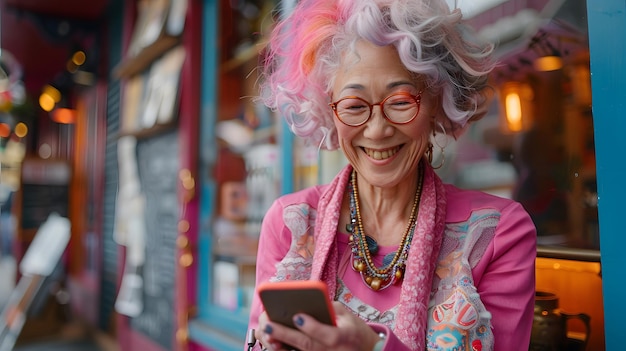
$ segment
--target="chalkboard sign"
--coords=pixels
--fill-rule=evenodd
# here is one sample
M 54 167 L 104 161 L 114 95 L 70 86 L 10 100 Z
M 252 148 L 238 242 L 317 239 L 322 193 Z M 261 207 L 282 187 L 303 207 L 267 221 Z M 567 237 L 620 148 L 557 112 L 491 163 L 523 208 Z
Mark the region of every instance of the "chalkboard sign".
M 24 184 L 22 184 L 22 212 L 21 229 L 37 229 L 47 219 L 50 214 L 55 212 L 64 217 L 67 217 L 68 207 L 68 187 L 60 185 Z
M 180 206 L 178 202 L 177 190 L 179 165 L 179 144 L 177 130 L 137 141 L 137 159 L 139 176 L 143 193 L 146 200 L 145 214 L 146 234 L 146 255 L 142 271 L 144 285 L 143 294 L 143 309 L 140 315 L 130 319 L 131 328 L 145 335 L 167 350 L 173 349 L 173 338 L 175 331 L 174 302 L 175 290 L 177 224 L 179 219 Z
M 68 163 L 64 161 L 37 159 L 25 159 L 22 165 L 21 180 L 21 229 L 25 230 L 30 229 L 36 229 L 45 222 L 50 214 L 55 212 L 64 217 L 68 217 L 69 183 L 71 173 Z

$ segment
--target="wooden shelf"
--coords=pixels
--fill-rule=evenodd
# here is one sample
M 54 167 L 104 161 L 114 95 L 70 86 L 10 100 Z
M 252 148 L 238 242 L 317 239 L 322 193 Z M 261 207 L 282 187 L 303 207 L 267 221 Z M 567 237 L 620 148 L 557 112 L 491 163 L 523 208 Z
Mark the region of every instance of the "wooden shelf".
M 123 130 L 118 132 L 117 139 L 125 136 L 133 136 L 138 139 L 145 139 L 153 137 L 158 135 L 163 134 L 172 130 L 176 127 L 176 121 L 173 121 L 166 124 L 157 124 L 149 128 L 140 129 L 136 130 Z
M 263 40 L 254 43 L 240 52 L 235 56 L 229 60 L 220 65 L 220 70 L 224 73 L 231 71 L 239 67 L 253 59 L 258 57 L 259 54 L 263 51 L 267 44 L 267 41 Z
M 128 58 L 118 65 L 113 71 L 113 78 L 118 79 L 126 79 L 144 71 L 158 58 L 181 42 L 181 37 L 179 36 L 163 35 L 153 43 L 140 51 L 136 56 Z

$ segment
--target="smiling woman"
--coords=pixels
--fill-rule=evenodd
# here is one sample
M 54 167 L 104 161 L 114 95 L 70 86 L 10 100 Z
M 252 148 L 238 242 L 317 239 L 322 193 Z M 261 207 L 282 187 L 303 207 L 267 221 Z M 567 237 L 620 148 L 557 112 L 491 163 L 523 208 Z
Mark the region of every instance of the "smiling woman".
M 302 11 L 285 26 L 284 36 L 257 36 L 257 26 L 245 36 L 235 36 L 229 28 L 238 28 L 232 11 L 218 20 L 210 17 L 206 23 L 221 23 L 218 40 L 225 47 L 218 57 L 228 61 L 218 73 L 206 81 L 218 82 L 215 94 L 221 96 L 215 116 L 246 125 L 248 133 L 261 140 L 256 123 L 266 116 L 289 120 L 287 129 L 281 124 L 277 140 L 282 170 L 279 179 L 271 178 L 270 187 L 259 186 L 257 172 L 249 173 L 255 194 L 279 183 L 284 193 L 297 192 L 280 198 L 268 212 L 263 206 L 266 224 L 259 237 L 258 222 L 238 218 L 246 226 L 224 244 L 227 230 L 215 229 L 210 243 L 241 249 L 231 256 L 221 250 L 207 251 L 208 270 L 198 275 L 204 278 L 208 273 L 238 280 L 239 304 L 248 311 L 253 290 L 255 268 L 258 280 L 322 278 L 338 284 L 328 291 L 358 313 L 385 323 L 398 318 L 388 306 L 358 309 L 394 299 L 384 299 L 400 286 L 411 286 L 400 268 L 406 241 L 416 242 L 416 233 L 404 235 L 409 226 L 419 178 L 402 193 L 390 193 L 379 203 L 368 198 L 379 189 L 366 182 L 377 175 L 370 172 L 343 172 L 344 148 L 369 171 L 382 169 L 399 160 L 410 159 L 411 140 L 401 133 L 420 120 L 424 104 L 441 94 L 430 92 L 431 84 L 424 84 L 418 116 L 404 126 L 392 122 L 385 99 L 397 90 L 422 87 L 411 80 L 405 87 L 387 86 L 381 73 L 369 81 L 365 72 L 356 83 L 334 73 L 355 68 L 364 61 L 352 60 L 345 66 L 348 53 L 360 56 L 364 49 L 345 38 L 324 41 L 323 35 L 334 34 L 335 16 L 348 14 L 329 5 L 324 11 Z M 494 40 L 494 55 L 499 63 L 489 77 L 495 95 L 483 119 L 466 127 L 458 139 L 444 137 L 446 126 L 435 125 L 437 136 L 433 139 L 432 166 L 444 165 L 436 172 L 442 181 L 522 202 L 539 228 L 541 243 L 560 247 L 570 237 L 574 245 L 597 245 L 597 217 L 593 216 L 598 201 L 593 174 L 593 128 L 590 107 L 589 66 L 575 31 L 563 24 L 585 29 L 585 11 L 576 10 L 585 1 L 536 0 L 508 0 L 470 17 L 464 6 L 476 2 L 460 0 L 455 2 L 483 39 Z M 276 104 L 269 104 L 277 114 L 273 115 L 255 104 L 244 105 L 241 96 L 256 96 L 250 84 L 265 81 L 277 89 L 263 92 L 262 98 L 280 97 Z M 291 167 L 305 157 L 299 152 L 304 138 L 293 137 L 291 131 L 308 138 L 307 156 L 317 194 L 295 179 L 301 175 Z M 558 71 L 535 72 L 534 61 L 540 52 L 558 52 L 565 65 Z M 230 314 L 207 297 L 203 317 L 218 329 Z M 507 82 L 517 83 L 508 105 L 519 107 L 507 123 L 497 95 L 504 94 Z M 570 308 L 572 299 L 580 299 L 583 294 L 560 295 L 567 311 L 600 312 L 582 301 Z M 455 340 L 462 333 L 439 326 L 428 334 L 438 341 Z M 270 321 L 266 332 L 256 325 L 257 336 L 279 339 L 287 334 Z M 512 244 L 509 251 L 525 250 L 528 257 L 557 251 Z M 280 18 L 287 18 L 295 3 L 313 4 L 304 0 L 281 2 Z M 251 326 L 261 322 L 262 306 L 252 300 Z M 229 262 L 240 270 L 210 270 L 212 261 Z M 383 30 L 370 30 L 372 43 L 385 46 Z M 444 274 L 455 271 L 455 263 L 439 262 L 436 272 Z M 355 32 L 385 21 L 355 21 Z M 549 33 L 531 47 L 528 43 L 537 33 L 538 25 Z M 269 62 L 267 74 L 258 79 L 257 62 Z M 432 314 L 440 321 L 449 317 L 441 304 Z M 319 267 L 337 267 L 339 279 L 325 272 Z M 594 325 L 592 337 L 601 340 L 603 327 Z M 349 286 L 338 281 L 352 274 L 357 276 Z M 226 191 L 228 200 L 240 200 L 239 193 Z M 219 147 L 237 150 L 230 142 L 220 140 Z M 559 278 L 550 282 L 565 287 L 571 281 Z M 240 325 L 233 323 L 234 335 L 245 335 Z M 360 119 L 344 124 L 345 112 Z M 209 277 L 209 289 L 221 283 L 220 279 Z M 599 251 L 591 250 L 588 260 L 599 260 Z M 322 63 L 337 68 L 330 74 L 321 68 Z M 336 152 L 319 151 L 320 147 L 340 147 Z M 463 219 L 451 231 L 462 234 Z M 232 165 L 231 158 L 223 158 L 219 166 Z M 339 129 L 345 134 L 344 145 L 339 145 Z M 463 313 L 460 320 L 468 323 L 472 314 Z M 389 209 L 402 202 L 404 211 Z M 458 303 L 473 313 L 472 304 Z M 602 320 L 601 316 L 592 315 L 592 324 Z M 253 58 L 243 66 L 239 57 Z M 258 53 L 260 61 L 255 57 L 236 53 Z M 497 279 L 510 278 L 503 270 Z M 337 4 L 352 4 L 351 0 L 333 2 Z M 295 104 L 283 103 L 293 96 Z M 311 276 L 305 273 L 312 261 Z M 378 3 L 408 3 L 403 0 Z M 323 115 L 327 124 L 317 123 Z M 392 62 L 387 56 L 382 67 Z M 271 167 L 264 174 L 276 174 Z M 207 72 L 217 63 L 210 61 Z M 419 90 L 406 93 L 415 97 Z M 420 207 L 418 218 L 426 213 Z M 375 298 L 367 299 L 369 289 Z M 340 182 L 333 179 L 341 172 Z M 251 253 L 258 241 L 260 248 Z M 386 237 L 393 244 L 385 246 Z M 334 233 L 337 240 L 327 239 Z
M 528 350 L 534 295 L 535 228 L 527 212 L 515 201 L 443 184 L 431 163 L 437 134 L 458 136 L 486 114 L 489 101 L 487 78 L 494 66 L 492 45 L 479 38 L 464 24 L 461 10 L 448 7 L 443 0 L 355 0 L 349 1 L 303 0 L 272 30 L 260 81 L 263 101 L 285 118 L 291 130 L 317 148 L 341 151 L 349 163 L 328 184 L 311 187 L 278 198 L 265 214 L 260 233 L 256 266 L 256 283 L 292 280 L 322 280 L 328 287 L 328 293 L 335 302 L 336 326 L 323 325 L 303 313 L 294 316 L 296 331 L 267 316 L 257 294 L 251 305 L 250 326 L 265 349 L 278 350 L 289 344 L 301 350 L 418 350 L 429 349 Z

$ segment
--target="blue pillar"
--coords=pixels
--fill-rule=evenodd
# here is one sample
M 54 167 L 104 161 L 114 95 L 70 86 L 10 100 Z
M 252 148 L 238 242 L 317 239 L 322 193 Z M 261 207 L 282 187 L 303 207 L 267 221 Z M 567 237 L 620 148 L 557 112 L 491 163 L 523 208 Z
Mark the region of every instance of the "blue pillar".
M 624 213 L 626 197 L 626 144 L 625 140 L 626 122 L 626 0 L 588 0 L 587 5 L 592 87 L 592 106 L 594 122 L 597 177 L 599 204 L 598 209 L 600 232 L 601 264 L 602 263 L 606 350 L 624 350 L 624 327 L 623 318 L 626 314 L 626 307 L 623 296 L 626 286 L 625 260 L 626 236 L 624 229 Z

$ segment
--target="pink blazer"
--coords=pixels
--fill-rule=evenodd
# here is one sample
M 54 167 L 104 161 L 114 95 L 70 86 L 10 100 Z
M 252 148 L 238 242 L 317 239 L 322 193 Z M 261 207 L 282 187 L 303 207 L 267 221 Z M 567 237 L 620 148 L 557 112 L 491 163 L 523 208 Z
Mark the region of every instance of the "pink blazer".
M 449 342 L 450 335 L 459 335 L 459 342 L 473 350 L 528 351 L 533 315 L 535 284 L 536 231 L 528 214 L 517 202 L 476 191 L 463 190 L 450 185 L 445 185 L 446 206 L 444 236 L 432 288 L 428 312 L 426 349 L 442 347 L 443 339 Z M 312 187 L 277 199 L 265 216 L 260 236 L 257 263 L 257 281 L 311 279 L 325 280 L 331 288 L 330 295 L 336 298 L 334 289 L 337 285 L 336 240 L 337 227 L 331 225 L 339 215 L 341 201 L 350 170 L 349 165 L 329 184 Z M 397 325 L 404 325 L 400 319 L 388 323 L 370 323 L 375 330 L 387 332 L 388 337 L 383 350 L 412 350 L 411 343 L 398 337 Z M 255 328 L 263 308 L 256 293 L 251 308 L 249 327 Z M 410 315 L 415 305 L 404 302 L 397 306 L 398 316 Z M 315 227 L 319 216 L 330 218 L 329 225 Z M 466 325 L 477 325 L 476 322 L 488 328 L 478 327 L 463 329 Z M 405 277 L 404 285 L 411 278 Z

